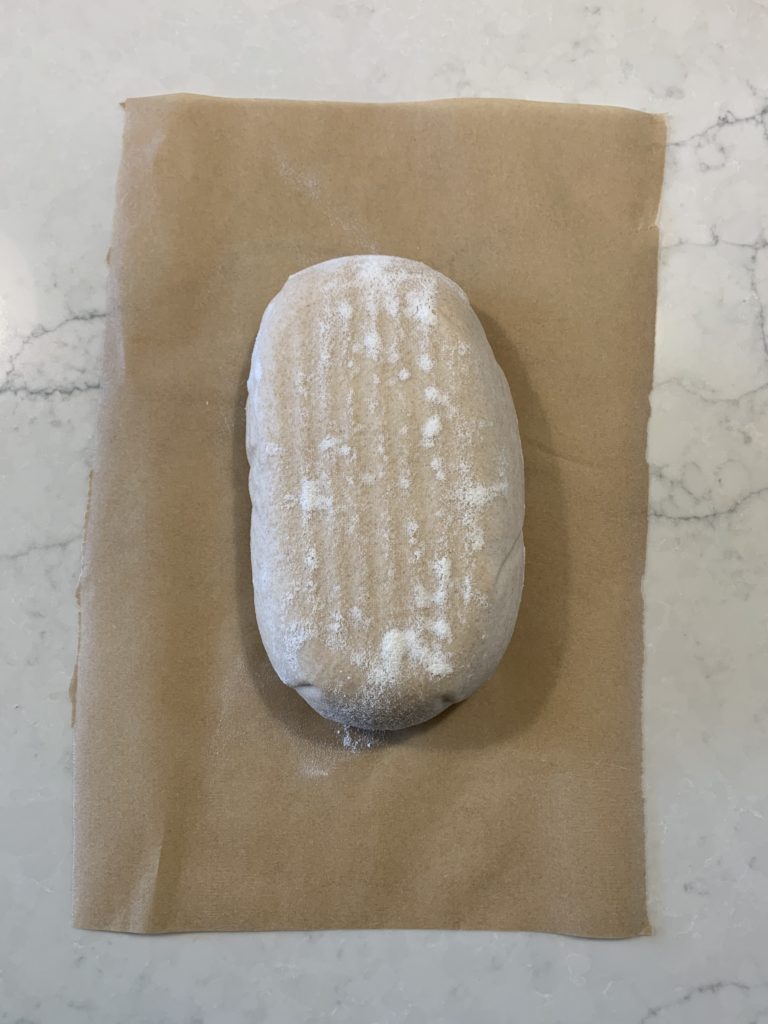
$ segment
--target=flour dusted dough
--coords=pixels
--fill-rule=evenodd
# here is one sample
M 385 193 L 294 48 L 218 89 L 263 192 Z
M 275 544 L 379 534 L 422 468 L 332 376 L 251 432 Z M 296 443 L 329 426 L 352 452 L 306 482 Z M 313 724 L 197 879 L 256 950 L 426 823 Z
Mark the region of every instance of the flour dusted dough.
M 420 263 L 395 257 L 352 256 L 321 263 L 293 275 L 266 309 L 255 345 L 248 384 L 247 441 L 252 505 L 251 544 L 256 615 L 263 642 L 277 674 L 321 714 L 340 723 L 368 729 L 398 729 L 425 721 L 475 691 L 493 673 L 512 635 L 523 585 L 523 463 L 516 417 L 507 382 L 463 291 L 450 279 Z

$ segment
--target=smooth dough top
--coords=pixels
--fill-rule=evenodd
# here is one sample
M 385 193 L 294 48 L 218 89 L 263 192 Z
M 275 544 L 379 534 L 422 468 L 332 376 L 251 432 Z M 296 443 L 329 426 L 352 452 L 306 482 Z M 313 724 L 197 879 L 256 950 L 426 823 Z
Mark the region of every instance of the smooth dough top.
M 292 276 L 268 306 L 256 340 L 248 383 L 247 438 L 252 506 L 251 545 L 256 615 L 265 649 L 279 677 L 323 715 L 341 723 L 368 729 L 396 729 L 420 723 L 468 696 L 493 673 L 512 635 L 523 583 L 523 463 L 515 411 L 506 380 L 462 289 L 447 277 L 416 261 L 384 256 L 352 256 L 317 264 Z

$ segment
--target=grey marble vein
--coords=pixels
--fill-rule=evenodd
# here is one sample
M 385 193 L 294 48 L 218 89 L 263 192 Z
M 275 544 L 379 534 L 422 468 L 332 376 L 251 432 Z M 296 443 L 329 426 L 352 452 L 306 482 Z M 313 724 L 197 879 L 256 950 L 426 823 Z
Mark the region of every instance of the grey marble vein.
M 695 1004 L 697 1015 L 703 1012 L 700 1002 L 710 1002 L 716 997 L 729 991 L 745 995 L 752 995 L 756 989 L 764 990 L 768 989 L 768 985 L 762 985 L 756 986 L 737 981 L 718 981 L 697 985 L 688 989 L 678 998 L 666 1003 L 651 1007 L 641 1019 L 639 1024 L 647 1024 L 651 1021 L 655 1021 L 659 1024 L 665 1019 L 671 1022 L 678 1020 L 680 1012 L 688 1008 L 689 1004 Z M 764 1015 L 768 1015 L 768 998 L 765 1006 L 756 1011 L 758 1017 L 751 1017 L 749 1021 L 755 1021 Z

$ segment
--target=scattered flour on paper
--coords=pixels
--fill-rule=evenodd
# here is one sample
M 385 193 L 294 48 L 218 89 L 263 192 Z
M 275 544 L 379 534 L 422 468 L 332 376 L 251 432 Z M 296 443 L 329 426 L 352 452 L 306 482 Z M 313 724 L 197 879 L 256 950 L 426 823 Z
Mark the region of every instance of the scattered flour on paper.
M 352 726 L 341 726 L 336 731 L 336 736 L 340 739 L 342 748 L 346 751 L 355 753 L 365 750 L 369 750 L 380 746 L 386 742 L 386 734 L 379 731 L 357 729 Z

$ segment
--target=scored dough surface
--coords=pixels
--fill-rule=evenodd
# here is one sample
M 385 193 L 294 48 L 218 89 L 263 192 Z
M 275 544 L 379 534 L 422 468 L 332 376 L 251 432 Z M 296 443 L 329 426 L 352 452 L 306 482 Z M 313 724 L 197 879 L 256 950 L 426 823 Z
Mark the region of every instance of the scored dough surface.
M 255 344 L 248 383 L 247 444 L 252 505 L 251 548 L 256 615 L 264 647 L 277 674 L 321 714 L 343 724 L 368 729 L 397 729 L 423 722 L 475 691 L 492 674 L 512 636 L 523 586 L 523 463 L 517 421 L 508 385 L 464 292 L 452 280 L 420 263 L 395 257 L 354 255 L 314 265 L 292 276 L 266 309 Z

